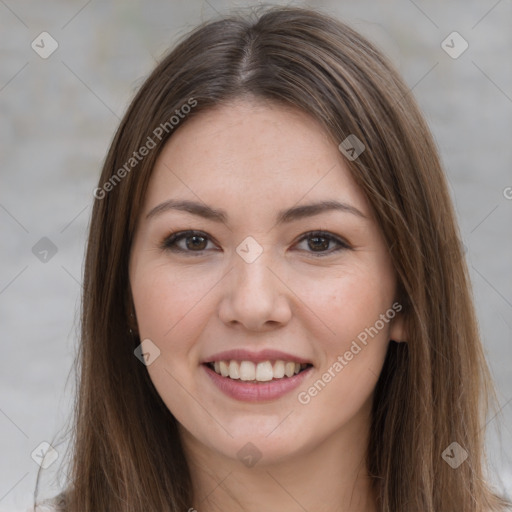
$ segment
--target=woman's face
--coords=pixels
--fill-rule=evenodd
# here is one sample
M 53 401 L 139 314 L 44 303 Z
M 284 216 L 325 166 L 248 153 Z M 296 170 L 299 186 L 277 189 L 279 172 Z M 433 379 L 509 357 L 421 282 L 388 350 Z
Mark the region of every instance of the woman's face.
M 189 442 L 245 463 L 261 458 L 259 464 L 274 462 L 306 452 L 337 436 L 354 439 L 366 432 L 372 395 L 390 339 L 403 340 L 400 306 L 395 301 L 395 278 L 387 248 L 364 195 L 352 179 L 340 151 L 317 122 L 304 113 L 275 104 L 242 100 L 201 113 L 187 121 L 164 146 L 152 174 L 131 253 L 130 278 L 139 333 L 145 351 L 150 353 L 147 370 L 157 390 Z M 180 236 L 173 241 L 171 234 L 180 232 Z

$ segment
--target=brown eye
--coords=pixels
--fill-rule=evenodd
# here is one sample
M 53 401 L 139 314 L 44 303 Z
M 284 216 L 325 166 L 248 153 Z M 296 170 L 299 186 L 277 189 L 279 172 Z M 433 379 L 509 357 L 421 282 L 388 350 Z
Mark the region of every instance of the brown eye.
M 308 239 L 309 241 L 308 245 L 312 250 L 316 251 L 317 249 L 321 251 L 326 250 L 328 249 L 331 241 L 326 237 L 319 237 L 315 236 Z
M 314 253 L 315 256 L 326 256 L 345 249 L 351 249 L 351 247 L 344 241 L 338 237 L 328 232 L 311 232 L 304 235 L 299 242 L 307 241 L 308 252 Z M 331 244 L 335 245 L 334 249 L 328 250 Z
M 161 244 L 161 249 L 168 250 L 175 252 L 200 252 L 207 249 L 207 245 L 210 240 L 204 233 L 192 231 L 185 231 L 174 233 L 167 237 Z M 184 243 L 179 244 L 184 241 Z
M 191 255 L 201 255 L 203 251 L 208 250 L 208 244 L 212 240 L 204 233 L 191 230 L 173 233 L 162 241 L 161 248 L 172 252 L 187 253 Z M 350 245 L 340 238 L 328 232 L 320 232 L 316 231 L 305 234 L 300 240 L 300 242 L 307 241 L 307 248 L 303 250 L 317 256 L 326 256 L 345 249 L 351 249 Z M 333 245 L 332 249 L 328 249 Z
M 186 243 L 187 248 L 193 250 L 197 249 L 198 250 L 202 250 L 206 248 L 207 243 L 205 243 L 206 239 L 206 238 L 199 235 L 191 235 L 193 236 L 185 237 Z

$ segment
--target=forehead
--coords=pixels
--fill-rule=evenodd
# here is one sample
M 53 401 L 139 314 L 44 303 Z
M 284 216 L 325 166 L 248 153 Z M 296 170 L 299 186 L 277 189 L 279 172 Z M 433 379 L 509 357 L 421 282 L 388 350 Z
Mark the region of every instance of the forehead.
M 303 198 L 308 200 L 349 199 L 358 208 L 368 211 L 368 206 L 365 198 L 354 181 L 336 144 L 318 121 L 300 110 L 277 103 L 257 100 L 240 100 L 203 111 L 185 122 L 166 143 L 155 165 L 147 192 L 146 211 L 160 201 L 168 200 L 169 196 L 200 199 L 210 203 L 221 201 L 233 202 L 235 197 L 251 201 L 259 198 L 261 203 L 278 202 L 282 205 L 299 202 Z

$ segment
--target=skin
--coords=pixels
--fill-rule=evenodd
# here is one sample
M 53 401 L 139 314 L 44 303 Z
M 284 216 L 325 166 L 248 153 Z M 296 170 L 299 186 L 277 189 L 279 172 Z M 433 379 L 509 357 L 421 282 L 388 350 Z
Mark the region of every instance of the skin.
M 364 461 L 369 429 L 371 400 L 390 339 L 404 341 L 403 320 L 399 313 L 305 405 L 296 396 L 322 377 L 364 329 L 372 326 L 395 302 L 396 278 L 385 242 L 366 198 L 352 179 L 341 152 L 320 125 L 305 113 L 281 105 L 248 98 L 206 111 L 184 122 L 163 148 L 151 177 L 130 255 L 130 279 L 140 340 L 151 339 L 161 353 L 147 368 L 157 391 L 178 421 L 183 444 L 191 470 L 195 497 L 190 506 L 200 512 L 217 511 L 376 511 Z M 241 347 L 254 351 L 275 348 L 310 360 L 314 367 L 300 388 L 266 403 L 246 403 L 226 396 L 212 384 L 200 362 L 217 352 Z M 275 224 L 278 210 L 329 199 L 342 201 L 358 209 L 366 218 L 348 212 L 330 211 L 281 225 Z M 151 209 L 172 198 L 196 201 L 227 212 L 225 224 L 177 210 L 168 210 L 146 218 Z M 190 229 L 200 231 L 207 239 L 177 241 L 182 253 L 160 247 L 170 233 Z M 247 236 L 253 237 L 264 252 L 249 264 L 235 250 Z M 324 230 L 346 241 L 351 248 L 334 251 L 340 246 L 332 240 L 327 247 L 303 235 L 313 230 Z M 262 456 L 254 467 L 247 467 L 236 455 L 250 441 Z

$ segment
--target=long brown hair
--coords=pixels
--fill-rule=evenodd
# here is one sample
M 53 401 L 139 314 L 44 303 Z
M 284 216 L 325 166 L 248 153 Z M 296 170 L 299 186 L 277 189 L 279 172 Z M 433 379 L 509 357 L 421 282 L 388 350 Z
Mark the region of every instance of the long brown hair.
M 494 494 L 485 478 L 484 429 L 490 399 L 495 397 L 478 332 L 467 271 L 453 209 L 435 145 L 411 93 L 392 66 L 372 44 L 345 24 L 314 11 L 298 8 L 270 8 L 255 17 L 234 15 L 204 24 L 194 30 L 163 59 L 141 87 L 122 120 L 106 157 L 94 202 L 85 263 L 80 354 L 80 383 L 77 397 L 69 485 L 63 496 L 68 512 L 139 512 L 189 509 L 193 502 L 190 476 L 174 418 L 157 393 L 144 366 L 133 354 L 141 339 L 129 333 L 131 305 L 128 264 L 133 233 L 154 163 L 166 140 L 190 118 L 215 105 L 248 95 L 294 106 L 320 121 L 336 145 L 354 134 L 367 148 L 355 161 L 346 160 L 352 174 L 372 205 L 394 263 L 408 336 L 407 343 L 391 343 L 375 392 L 367 463 L 374 482 L 379 509 L 383 512 L 478 512 L 503 510 L 508 503 Z M 469 455 L 456 469 L 442 455 L 455 441 Z M 157 145 L 136 163 L 130 160 L 150 137 Z M 182 106 L 194 102 L 175 126 L 169 121 Z M 155 129 L 167 126 L 156 142 Z

